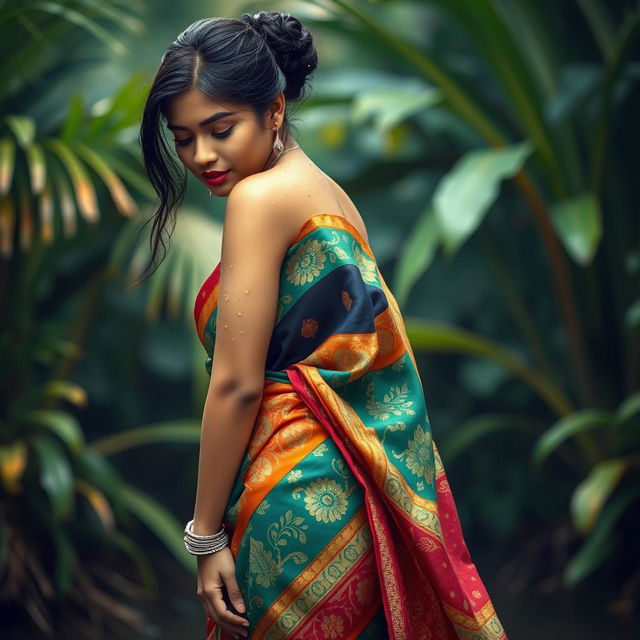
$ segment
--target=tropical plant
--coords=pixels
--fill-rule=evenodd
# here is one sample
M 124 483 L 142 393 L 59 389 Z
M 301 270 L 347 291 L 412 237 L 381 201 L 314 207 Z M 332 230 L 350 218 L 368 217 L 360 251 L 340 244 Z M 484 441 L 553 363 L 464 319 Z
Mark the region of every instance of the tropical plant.
M 92 426 L 82 423 L 82 409 L 90 403 L 84 386 L 69 381 L 73 366 L 83 354 L 83 342 L 95 317 L 96 304 L 113 273 L 114 255 L 103 243 L 112 239 L 118 248 L 142 222 L 138 200 L 155 195 L 142 173 L 137 146 L 137 130 L 146 78 L 136 73 L 117 91 L 88 109 L 80 92 L 74 94 L 60 119 L 38 113 L 37 105 L 64 75 L 73 74 L 83 63 L 76 44 L 86 36 L 97 38 L 118 53 L 124 51 L 127 43 L 115 32 L 142 33 L 143 22 L 131 12 L 131 3 L 91 1 L 0 2 L 0 66 L 2 70 L 0 129 L 0 362 L 0 603 L 27 615 L 35 626 L 51 637 L 71 628 L 75 637 L 95 637 L 100 623 L 110 628 L 113 635 L 124 627 L 142 630 L 146 618 L 130 600 L 149 599 L 157 587 L 153 565 L 136 540 L 137 522 L 145 523 L 185 568 L 195 575 L 194 559 L 184 552 L 181 526 L 173 515 L 149 495 L 130 484 L 108 460 L 108 455 L 148 442 L 199 442 L 199 425 L 193 420 L 157 425 L 86 442 Z M 207 269 L 183 259 L 180 272 L 198 279 Z M 217 238 L 217 227 L 201 219 L 198 237 L 210 238 L 208 230 Z M 80 221 L 100 226 L 101 234 L 87 233 Z M 165 292 L 158 280 L 149 307 Z M 3 618 L 3 631 L 11 622 Z
M 640 326 L 638 218 L 634 211 L 633 187 L 616 178 L 625 173 L 613 123 L 618 113 L 626 113 L 635 76 L 631 58 L 640 33 L 640 11 L 629 3 L 612 6 L 593 0 L 549 5 L 520 0 L 426 0 L 418 5 L 393 1 L 312 0 L 308 18 L 321 30 L 347 32 L 370 49 L 382 51 L 396 69 L 402 69 L 406 89 L 379 87 L 354 91 L 344 119 L 355 124 L 369 118 L 389 143 L 388 164 L 407 140 L 426 139 L 430 128 L 442 130 L 443 117 L 455 125 L 446 128 L 447 149 L 458 149 L 453 166 L 442 166 L 442 145 L 429 137 L 433 151 L 401 155 L 405 169 L 442 167 L 441 173 L 397 260 L 392 287 L 402 307 L 441 251 L 450 262 L 466 243 L 476 242 L 485 254 L 521 342 L 515 348 L 465 328 L 407 316 L 407 329 L 416 351 L 441 351 L 491 360 L 531 391 L 526 415 L 494 413 L 473 418 L 440 447 L 446 461 L 474 452 L 486 437 L 499 430 L 518 430 L 530 443 L 524 455 L 533 455 L 530 471 L 543 476 L 542 461 L 550 455 L 573 479 L 563 484 L 572 524 L 563 566 L 564 585 L 571 588 L 606 561 L 624 556 L 623 541 L 640 533 L 621 534 L 620 524 L 640 495 Z M 549 343 L 509 264 L 508 252 L 495 236 L 487 215 L 498 209 L 505 219 L 513 208 L 527 213 L 533 222 L 527 257 L 542 255 L 549 265 L 548 286 L 528 294 L 544 301 L 552 293 L 562 334 L 559 344 Z M 554 28 L 563 17 L 600 52 L 596 60 L 583 61 L 580 49 L 572 48 Z M 627 583 L 620 588 L 627 604 L 640 598 L 638 569 L 628 570 L 629 562 L 619 567 Z M 566 528 L 566 517 L 556 526 Z

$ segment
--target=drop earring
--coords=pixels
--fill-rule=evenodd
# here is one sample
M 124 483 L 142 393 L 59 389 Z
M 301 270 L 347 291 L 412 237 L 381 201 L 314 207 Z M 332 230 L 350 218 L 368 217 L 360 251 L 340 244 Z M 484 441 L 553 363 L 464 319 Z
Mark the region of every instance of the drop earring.
M 208 188 L 208 193 L 209 197 L 212 197 L 213 195 L 212 191 L 209 189 Z
M 276 137 L 273 144 L 273 150 L 277 158 L 281 155 L 284 149 L 284 144 L 279 137 L 279 130 L 277 126 L 277 120 L 273 129 L 276 131 Z

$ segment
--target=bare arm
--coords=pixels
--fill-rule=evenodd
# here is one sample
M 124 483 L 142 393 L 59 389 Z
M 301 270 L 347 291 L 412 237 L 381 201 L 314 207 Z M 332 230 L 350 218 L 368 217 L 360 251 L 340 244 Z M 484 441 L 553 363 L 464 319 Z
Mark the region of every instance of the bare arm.
M 262 399 L 267 352 L 277 314 L 280 268 L 289 243 L 288 235 L 285 231 L 286 213 L 279 197 L 270 197 L 263 180 L 249 178 L 234 187 L 227 200 L 223 233 L 216 336 L 214 345 L 212 373 L 204 408 L 201 433 L 198 475 L 193 527 L 196 534 L 209 535 L 220 530 L 225 508 L 252 431 Z

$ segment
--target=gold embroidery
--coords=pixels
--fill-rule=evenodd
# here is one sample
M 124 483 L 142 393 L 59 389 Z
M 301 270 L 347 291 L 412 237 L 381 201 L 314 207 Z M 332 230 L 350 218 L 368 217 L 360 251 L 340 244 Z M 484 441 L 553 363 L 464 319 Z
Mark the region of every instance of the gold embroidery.
M 301 245 L 288 263 L 286 268 L 287 280 L 295 285 L 303 285 L 311 282 L 319 276 L 325 265 L 326 260 L 326 256 L 321 242 L 314 240 L 309 240 Z

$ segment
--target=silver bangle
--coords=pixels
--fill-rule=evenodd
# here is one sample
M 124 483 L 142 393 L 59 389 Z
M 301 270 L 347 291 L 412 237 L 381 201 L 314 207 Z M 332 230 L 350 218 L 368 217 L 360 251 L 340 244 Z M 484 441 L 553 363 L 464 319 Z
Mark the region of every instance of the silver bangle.
M 183 539 L 188 552 L 194 555 L 201 555 L 213 553 L 222 549 L 228 546 L 229 539 L 223 525 L 221 529 L 218 533 L 210 535 L 198 535 L 193 532 L 193 524 L 194 520 L 190 520 L 186 525 L 184 531 L 185 535 Z

